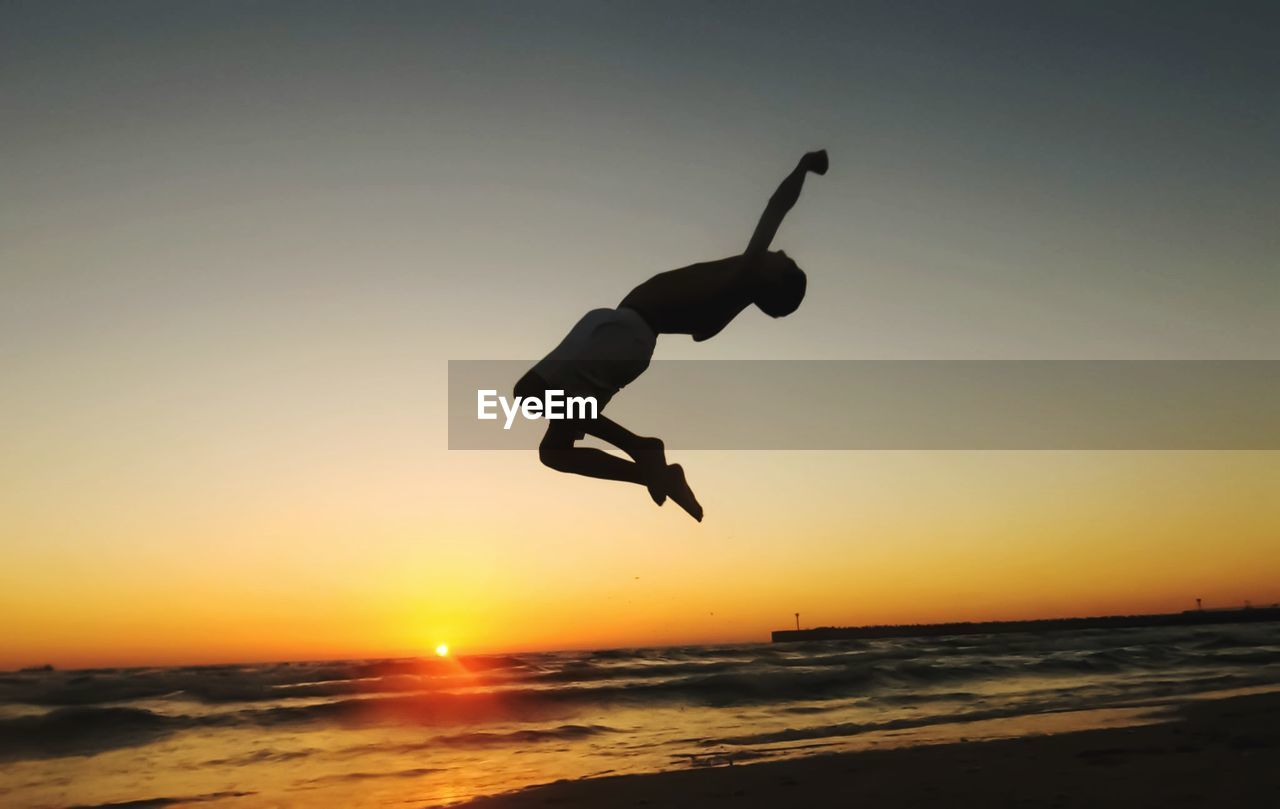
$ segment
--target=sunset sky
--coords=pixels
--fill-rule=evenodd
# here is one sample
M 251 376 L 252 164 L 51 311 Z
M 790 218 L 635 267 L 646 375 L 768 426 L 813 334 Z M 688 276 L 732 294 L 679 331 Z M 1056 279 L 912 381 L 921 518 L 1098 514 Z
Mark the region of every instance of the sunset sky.
M 756 640 L 800 617 L 805 625 L 1038 617 L 1280 601 L 1280 453 L 1270 452 L 676 452 L 708 513 L 701 525 L 630 486 L 555 474 L 529 453 L 446 450 L 445 364 L 451 359 L 538 359 L 587 309 L 611 305 L 652 273 L 741 251 L 770 192 L 806 149 L 828 148 L 832 171 L 812 180 L 775 242 L 809 272 L 809 300 L 785 321 L 749 311 L 710 343 L 663 337 L 657 358 L 1023 358 L 1280 359 L 1280 93 L 1279 11 L 1216 3 L 924 4 L 579 3 L 6 3 L 0 12 L 0 623 L 0 666 L 81 666 L 427 654 L 444 641 L 457 653 Z M 660 436 L 661 422 L 629 425 Z

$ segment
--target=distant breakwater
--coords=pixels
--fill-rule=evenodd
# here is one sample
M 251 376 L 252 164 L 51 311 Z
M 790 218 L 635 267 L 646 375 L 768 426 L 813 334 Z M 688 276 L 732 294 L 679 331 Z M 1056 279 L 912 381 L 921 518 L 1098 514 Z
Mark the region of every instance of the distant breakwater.
M 1033 633 L 1074 630 L 1185 626 L 1271 622 L 1280 621 L 1280 605 L 1226 610 L 1192 610 L 1176 613 L 998 621 L 899 625 L 878 625 L 854 627 L 821 627 L 809 629 L 776 630 L 771 633 L 773 643 L 858 639 L 900 638 L 1001 633 Z

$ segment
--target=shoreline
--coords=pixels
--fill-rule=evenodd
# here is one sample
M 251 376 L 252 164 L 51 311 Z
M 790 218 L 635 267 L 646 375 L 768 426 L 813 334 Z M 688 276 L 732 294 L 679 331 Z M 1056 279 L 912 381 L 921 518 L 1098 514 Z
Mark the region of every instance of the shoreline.
M 734 807 L 833 806 L 910 807 L 975 805 L 1065 809 L 1076 807 L 1199 807 L 1269 805 L 1280 793 L 1280 691 L 1215 698 L 1193 697 L 1178 704 L 1151 708 L 1161 719 L 1152 723 L 981 741 L 967 741 L 842 752 L 791 759 L 556 782 L 458 804 L 463 809 L 523 809 L 535 807 Z

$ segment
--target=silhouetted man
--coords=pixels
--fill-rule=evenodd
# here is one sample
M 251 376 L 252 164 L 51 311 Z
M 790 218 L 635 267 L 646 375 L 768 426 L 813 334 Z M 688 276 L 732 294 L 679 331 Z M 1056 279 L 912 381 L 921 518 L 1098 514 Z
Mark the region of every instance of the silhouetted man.
M 660 273 L 632 290 L 615 309 L 597 309 L 585 314 L 558 346 L 516 383 L 515 396 L 543 399 L 547 390 L 563 390 L 567 395 L 596 397 L 599 413 L 614 394 L 638 377 L 648 366 L 659 334 L 686 334 L 701 342 L 717 334 L 746 307 L 753 304 L 772 317 L 787 316 L 799 306 L 806 292 L 806 275 L 784 252 L 767 250 L 782 220 L 798 199 L 807 173 L 825 174 L 829 166 L 826 151 L 808 152 L 773 194 L 743 254 Z M 595 419 L 550 421 L 539 448 L 541 462 L 559 471 L 644 485 L 659 506 L 669 497 L 700 522 L 703 514 L 679 464 L 667 464 L 661 439 L 638 436 L 601 414 Z M 626 460 L 603 451 L 574 445 L 588 433 L 624 451 L 632 460 Z

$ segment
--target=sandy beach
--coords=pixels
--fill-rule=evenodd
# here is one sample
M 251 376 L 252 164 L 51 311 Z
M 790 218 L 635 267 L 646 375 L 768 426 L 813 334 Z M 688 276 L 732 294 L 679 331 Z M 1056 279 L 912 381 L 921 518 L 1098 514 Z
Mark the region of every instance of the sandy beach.
M 560 782 L 463 804 L 468 809 L 522 809 L 526 807 L 748 807 L 853 806 L 878 807 L 977 806 L 1014 807 L 1239 807 L 1272 805 L 1280 793 L 1280 692 L 1187 702 L 1171 710 L 1169 722 L 1003 740 L 866 751 L 774 762 Z

